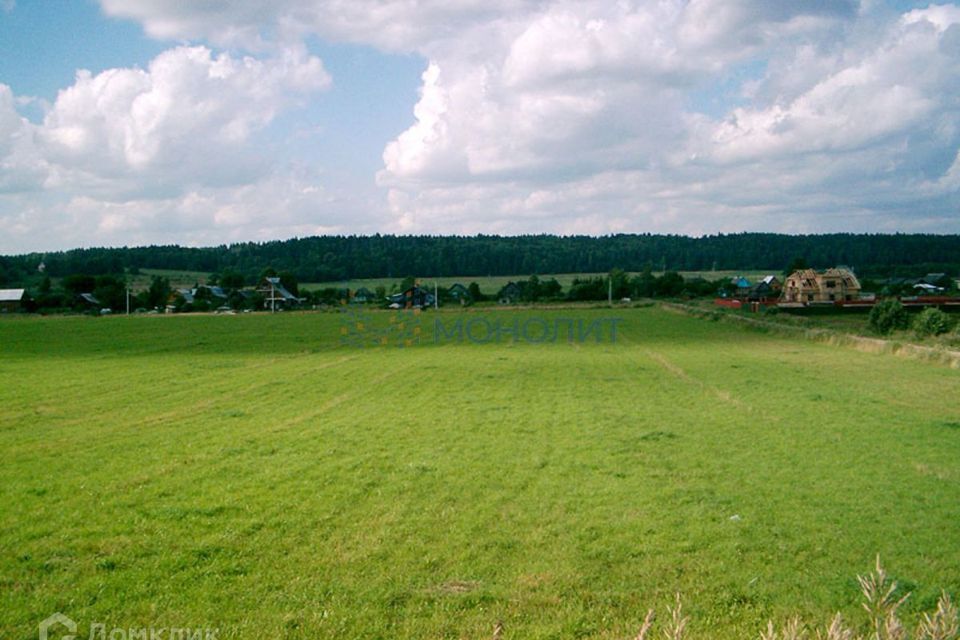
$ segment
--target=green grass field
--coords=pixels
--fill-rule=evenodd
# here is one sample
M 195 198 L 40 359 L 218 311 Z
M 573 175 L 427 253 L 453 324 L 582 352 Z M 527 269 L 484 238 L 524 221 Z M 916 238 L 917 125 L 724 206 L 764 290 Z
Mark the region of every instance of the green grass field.
M 942 589 L 960 594 L 960 375 L 939 365 L 761 333 L 652 308 L 629 309 L 493 311 L 486 318 L 623 318 L 617 342 L 463 343 L 450 339 L 408 348 L 342 346 L 338 313 L 218 316 L 0 319 L 0 638 L 37 638 L 37 623 L 58 610 L 78 622 L 80 639 L 94 622 L 110 628 L 218 628 L 220 638 L 488 638 L 497 619 L 504 622 L 504 638 L 633 638 L 649 606 L 661 608 L 682 592 L 693 638 L 755 638 L 766 619 L 800 615 L 819 622 L 838 610 L 859 621 L 857 574 L 870 570 L 876 553 L 911 595 L 906 617 L 930 608 Z M 436 316 L 423 314 L 425 343 Z M 459 316 L 440 312 L 447 324 Z

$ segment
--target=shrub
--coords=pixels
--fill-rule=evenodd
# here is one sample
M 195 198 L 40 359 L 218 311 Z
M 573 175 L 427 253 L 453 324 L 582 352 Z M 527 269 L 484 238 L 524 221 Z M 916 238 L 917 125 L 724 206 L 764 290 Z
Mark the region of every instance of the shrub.
M 910 594 L 900 595 L 896 581 L 889 578 L 878 558 L 875 571 L 866 576 L 857 576 L 863 599 L 862 605 L 867 614 L 866 624 L 857 629 L 853 627 L 838 613 L 827 623 L 818 627 L 809 627 L 797 617 L 793 617 L 778 630 L 771 620 L 758 637 L 762 640 L 956 640 L 960 631 L 960 617 L 957 609 L 946 592 L 942 592 L 934 612 L 923 612 L 912 635 L 900 617 L 899 609 Z M 682 640 L 688 637 L 687 630 L 689 619 L 683 614 L 678 593 L 675 607 L 669 607 L 666 621 L 661 625 L 659 637 L 669 640 Z M 636 640 L 654 640 L 654 612 L 652 608 L 647 614 L 637 636 Z M 495 640 L 501 639 L 502 624 L 498 623 L 494 633 Z
M 913 326 L 916 335 L 921 338 L 929 336 L 935 336 L 940 335 L 949 331 L 951 327 L 951 321 L 947 314 L 939 309 L 930 307 L 924 310 L 914 319 Z
M 886 335 L 896 329 L 906 329 L 909 325 L 909 318 L 906 311 L 898 300 L 885 300 L 876 304 L 871 310 L 868 321 L 869 325 L 873 331 L 881 335 Z

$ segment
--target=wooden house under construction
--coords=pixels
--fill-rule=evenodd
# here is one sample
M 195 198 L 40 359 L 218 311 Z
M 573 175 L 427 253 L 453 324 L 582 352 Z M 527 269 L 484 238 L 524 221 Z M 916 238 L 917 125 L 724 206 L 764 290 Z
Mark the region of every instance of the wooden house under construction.
M 861 286 L 855 275 L 848 269 L 839 267 L 818 271 L 811 269 L 807 269 L 795 271 L 789 275 L 783 285 L 781 297 L 781 301 L 785 303 L 798 303 L 803 304 L 845 302 L 857 300 L 860 294 Z

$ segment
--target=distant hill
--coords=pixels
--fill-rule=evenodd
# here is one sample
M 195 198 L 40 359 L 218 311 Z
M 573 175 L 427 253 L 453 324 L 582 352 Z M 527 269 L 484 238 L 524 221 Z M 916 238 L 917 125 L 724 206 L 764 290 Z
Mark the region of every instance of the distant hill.
M 814 267 L 849 265 L 859 273 L 880 276 L 939 271 L 955 274 L 960 270 L 960 235 L 906 234 L 845 234 L 793 235 L 762 233 L 717 234 L 698 238 L 675 235 L 623 234 L 598 237 L 539 235 L 515 236 L 323 236 L 257 243 L 252 242 L 201 248 L 165 246 L 84 249 L 0 257 L 0 285 L 35 279 L 41 261 L 48 276 L 59 277 L 71 274 L 114 274 L 146 268 L 183 270 L 210 273 L 236 272 L 251 279 L 267 268 L 293 273 L 300 281 L 323 282 L 361 278 L 400 278 L 410 275 L 433 277 L 456 276 L 491 276 L 542 273 L 595 273 L 617 268 L 637 272 L 649 265 L 655 270 L 759 270 L 782 271 L 797 258 Z

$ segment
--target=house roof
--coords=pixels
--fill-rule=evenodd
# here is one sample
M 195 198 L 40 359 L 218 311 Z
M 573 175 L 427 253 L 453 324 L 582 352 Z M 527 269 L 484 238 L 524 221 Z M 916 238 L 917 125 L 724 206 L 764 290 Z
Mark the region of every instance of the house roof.
M 0 302 L 8 302 L 15 301 L 20 302 L 23 298 L 25 293 L 25 289 L 0 289 Z
M 91 293 L 80 293 L 79 296 L 81 298 L 85 301 L 91 304 L 96 305 L 100 304 L 99 300 Z
M 285 300 L 300 300 L 295 296 L 282 285 L 279 277 L 266 277 L 265 280 L 272 287 L 274 294 Z M 264 286 L 265 290 L 268 287 Z
M 760 283 L 770 285 L 778 281 L 778 280 L 776 275 L 768 275 L 761 279 Z
M 200 285 L 192 291 L 195 295 L 197 289 L 208 289 L 213 296 L 220 298 L 226 299 L 230 296 L 219 286 Z
M 513 281 L 509 282 L 501 289 L 500 294 L 509 293 L 520 293 L 520 288 L 518 284 Z

